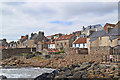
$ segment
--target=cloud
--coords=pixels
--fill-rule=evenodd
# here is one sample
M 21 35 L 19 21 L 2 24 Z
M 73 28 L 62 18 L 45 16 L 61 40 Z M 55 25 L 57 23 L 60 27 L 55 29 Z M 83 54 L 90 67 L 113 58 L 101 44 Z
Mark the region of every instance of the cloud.
M 113 23 L 117 23 L 118 15 L 118 6 L 116 2 L 76 2 L 25 2 L 21 3 L 17 2 L 13 3 L 9 2 L 11 3 L 2 3 L 2 33 L 2 38 L 6 38 L 9 40 L 17 40 L 22 35 L 29 34 L 33 32 L 44 31 L 45 33 L 45 35 L 50 35 L 52 34 L 61 32 L 62 33 L 70 33 L 74 31 L 81 30 L 82 26 L 86 26 L 94 24 L 105 24 L 106 22 Z

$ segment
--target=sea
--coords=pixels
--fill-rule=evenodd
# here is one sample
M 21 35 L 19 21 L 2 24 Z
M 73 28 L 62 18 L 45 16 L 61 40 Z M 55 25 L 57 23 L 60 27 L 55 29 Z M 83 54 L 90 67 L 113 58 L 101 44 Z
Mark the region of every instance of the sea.
M 4 68 L 0 67 L 0 76 L 3 75 L 7 77 L 8 78 L 35 78 L 40 75 L 44 73 L 50 73 L 54 71 L 56 69 L 49 68 L 45 68 L 33 67 L 29 67 L 15 68 Z

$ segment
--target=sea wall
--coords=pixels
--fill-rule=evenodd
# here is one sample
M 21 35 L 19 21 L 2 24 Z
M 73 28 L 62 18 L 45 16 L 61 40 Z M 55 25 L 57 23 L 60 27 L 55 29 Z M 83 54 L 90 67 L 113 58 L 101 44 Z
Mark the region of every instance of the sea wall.
M 110 47 L 106 46 L 102 46 L 98 47 L 91 47 L 90 49 L 90 53 L 88 54 L 95 54 L 108 55 L 112 54 L 112 50 L 114 50 Z
M 31 52 L 31 48 L 13 48 L 9 49 L 3 49 L 1 55 L 2 53 L 2 59 L 8 58 L 14 56 L 21 56 L 21 53 L 27 53 Z M 35 52 L 36 50 L 36 48 L 32 48 L 32 51 Z
M 80 54 L 88 54 L 88 49 L 86 48 L 67 48 L 66 50 L 65 48 L 65 53 L 68 54 L 77 54 L 75 53 Z

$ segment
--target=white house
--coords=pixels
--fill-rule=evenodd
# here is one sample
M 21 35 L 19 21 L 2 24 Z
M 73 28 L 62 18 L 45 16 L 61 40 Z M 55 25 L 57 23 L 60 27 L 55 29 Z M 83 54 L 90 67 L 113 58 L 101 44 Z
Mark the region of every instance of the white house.
M 80 38 L 76 39 L 73 43 L 73 47 L 86 48 L 87 48 L 87 38 L 85 36 L 84 38 Z
M 55 41 L 53 42 L 50 41 L 48 44 L 48 49 L 55 49 Z

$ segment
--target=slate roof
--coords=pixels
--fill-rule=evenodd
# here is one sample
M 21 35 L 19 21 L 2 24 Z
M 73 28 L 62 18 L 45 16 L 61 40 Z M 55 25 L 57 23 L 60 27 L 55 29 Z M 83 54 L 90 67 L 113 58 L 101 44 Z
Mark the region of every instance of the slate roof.
M 38 34 L 34 34 L 30 39 L 35 40 L 35 43 L 39 43 L 38 42 L 43 40 L 43 39 L 47 37 L 43 36 L 42 36 Z
M 91 25 L 85 28 L 85 30 L 93 29 L 98 28 L 102 28 L 101 24 L 97 24 L 95 25 Z
M 92 33 L 88 38 L 91 38 L 90 41 L 94 41 L 95 40 L 99 37 L 108 36 L 112 36 L 108 39 L 112 40 L 118 38 L 118 35 L 120 35 L 120 29 L 118 28 L 113 28 L 112 30 L 111 28 L 107 34 L 106 30 L 98 31 Z
M 90 41 L 91 42 L 96 40 L 98 38 L 91 38 Z
M 76 44 L 85 43 L 87 42 L 87 38 L 79 38 L 72 44 Z
M 109 36 L 116 36 L 120 35 L 120 29 L 119 29 L 113 28 L 115 29 L 111 29 L 107 34 L 106 30 L 97 31 L 92 33 L 89 37 L 90 38 L 96 37 Z
M 117 36 L 112 36 L 108 39 L 113 40 L 117 38 L 119 37 Z

